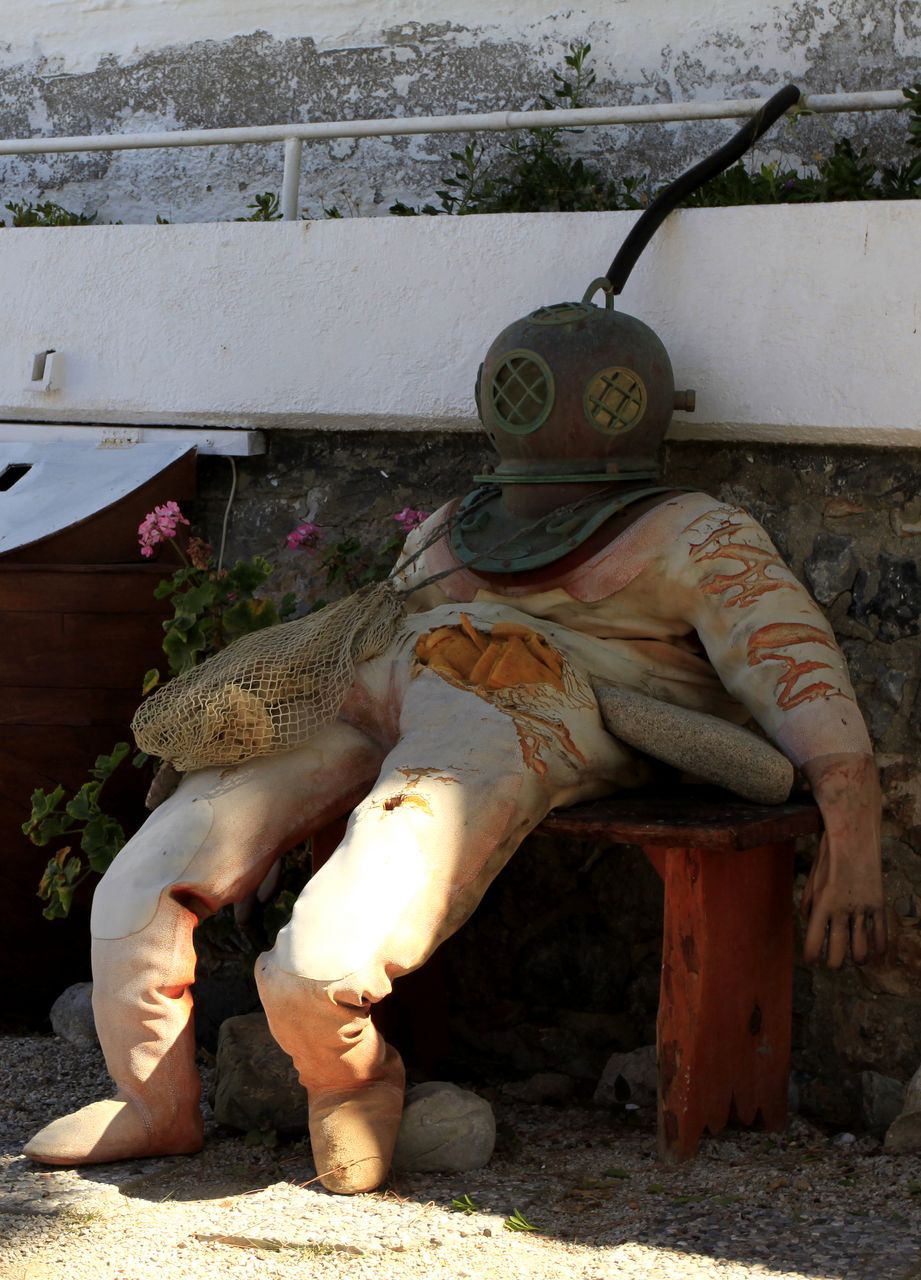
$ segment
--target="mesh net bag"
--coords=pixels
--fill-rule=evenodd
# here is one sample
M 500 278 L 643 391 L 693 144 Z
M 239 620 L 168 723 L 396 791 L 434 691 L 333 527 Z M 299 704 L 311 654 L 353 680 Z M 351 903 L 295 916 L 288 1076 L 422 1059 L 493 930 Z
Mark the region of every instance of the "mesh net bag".
M 169 762 L 182 771 L 232 764 L 302 745 L 320 729 L 335 720 L 354 678 L 356 665 L 383 652 L 395 638 L 405 614 L 404 603 L 389 581 L 368 586 L 316 613 L 245 636 L 163 686 L 142 703 L 131 724 L 138 748 Z

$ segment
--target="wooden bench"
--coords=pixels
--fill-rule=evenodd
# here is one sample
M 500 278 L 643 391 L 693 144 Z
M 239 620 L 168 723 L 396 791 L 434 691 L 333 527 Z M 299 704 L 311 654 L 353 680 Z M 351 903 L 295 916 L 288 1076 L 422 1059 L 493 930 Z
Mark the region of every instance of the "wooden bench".
M 658 1066 L 658 1145 L 661 1158 L 676 1162 L 693 1157 L 704 1132 L 717 1133 L 731 1123 L 777 1130 L 785 1127 L 791 1037 L 794 934 L 792 899 L 795 838 L 822 831 L 821 815 L 812 801 L 799 800 L 776 806 L 757 806 L 712 788 L 684 787 L 671 794 L 633 792 L 550 814 L 536 830 L 541 833 L 600 843 L 638 844 L 664 881 L 663 950 L 657 1028 Z M 337 822 L 314 838 L 314 870 L 323 864 L 341 839 L 344 824 Z

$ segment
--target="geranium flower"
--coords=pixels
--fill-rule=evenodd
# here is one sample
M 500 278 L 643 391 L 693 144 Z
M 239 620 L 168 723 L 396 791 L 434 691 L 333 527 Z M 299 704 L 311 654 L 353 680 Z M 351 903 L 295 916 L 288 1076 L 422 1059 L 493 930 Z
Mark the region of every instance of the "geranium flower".
M 286 536 L 286 545 L 290 550 L 302 549 L 313 555 L 322 544 L 324 534 L 320 525 L 310 521 L 302 521 Z
M 407 534 L 420 525 L 427 519 L 430 513 L 409 507 L 405 507 L 393 516 L 394 521 L 397 523 L 402 531 Z
M 189 522 L 183 515 L 177 502 L 169 501 L 162 505 L 156 506 L 152 512 L 148 513 L 138 527 L 138 537 L 142 556 L 148 558 L 152 557 L 154 547 L 162 542 L 175 539 L 179 525 L 189 526 Z

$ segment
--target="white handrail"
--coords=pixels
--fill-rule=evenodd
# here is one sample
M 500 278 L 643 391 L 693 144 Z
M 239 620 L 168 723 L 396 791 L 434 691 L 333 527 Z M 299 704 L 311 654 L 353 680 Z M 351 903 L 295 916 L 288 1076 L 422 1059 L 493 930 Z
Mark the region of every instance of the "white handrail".
M 436 116 L 405 117 L 138 133 L 25 138 L 0 140 L 0 156 L 225 145 L 285 143 L 285 155 L 281 207 L 284 219 L 296 220 L 302 145 L 304 141 L 367 137 L 613 125 L 630 125 L 748 117 L 753 115 L 769 100 L 765 98 L 744 98 L 707 102 L 657 103 L 612 107 L 523 111 L 504 111 Z M 790 114 L 858 112 L 898 109 L 907 103 L 900 89 L 851 93 L 804 95 Z

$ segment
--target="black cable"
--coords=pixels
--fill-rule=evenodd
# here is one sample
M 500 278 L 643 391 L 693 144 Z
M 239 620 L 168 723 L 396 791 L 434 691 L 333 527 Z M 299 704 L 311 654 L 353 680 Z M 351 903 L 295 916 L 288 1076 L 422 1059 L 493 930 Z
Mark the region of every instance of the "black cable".
M 615 257 L 607 273 L 614 295 L 621 293 L 640 255 L 664 219 L 682 200 L 739 159 L 782 115 L 799 101 L 802 93 L 795 85 L 788 85 L 770 98 L 727 143 L 681 175 L 658 194 L 634 225 Z

